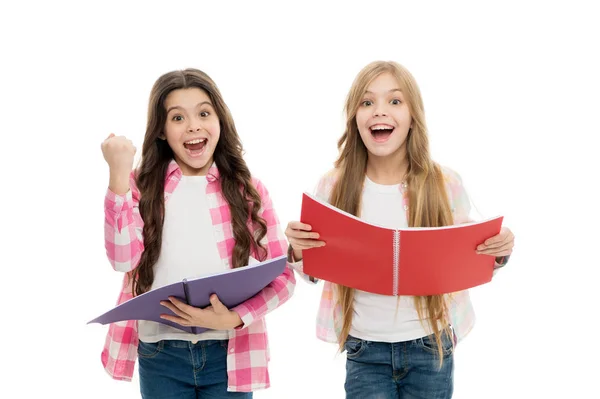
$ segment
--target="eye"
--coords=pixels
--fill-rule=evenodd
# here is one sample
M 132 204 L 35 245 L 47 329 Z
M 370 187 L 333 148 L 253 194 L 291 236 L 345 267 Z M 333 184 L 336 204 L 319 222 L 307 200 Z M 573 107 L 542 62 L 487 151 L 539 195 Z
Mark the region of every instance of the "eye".
M 402 103 L 401 102 L 399 99 L 392 99 L 390 103 L 394 105 L 398 105 Z
M 200 111 L 200 116 L 203 117 L 207 117 L 211 114 L 207 111 L 202 111 L 201 113 Z
M 178 122 L 183 120 L 183 117 L 180 115 L 175 115 L 174 117 L 173 115 L 172 121 L 176 121 Z
M 366 106 L 371 106 L 373 104 L 372 101 L 368 100 L 366 100 L 362 102 L 361 105 Z

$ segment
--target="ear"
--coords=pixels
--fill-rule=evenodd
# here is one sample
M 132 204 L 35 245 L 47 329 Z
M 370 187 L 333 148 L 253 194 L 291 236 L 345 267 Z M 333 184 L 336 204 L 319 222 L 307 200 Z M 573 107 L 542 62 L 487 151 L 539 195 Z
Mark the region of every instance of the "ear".
M 161 132 L 158 137 L 158 138 L 162 140 L 166 140 L 166 137 L 163 132 Z

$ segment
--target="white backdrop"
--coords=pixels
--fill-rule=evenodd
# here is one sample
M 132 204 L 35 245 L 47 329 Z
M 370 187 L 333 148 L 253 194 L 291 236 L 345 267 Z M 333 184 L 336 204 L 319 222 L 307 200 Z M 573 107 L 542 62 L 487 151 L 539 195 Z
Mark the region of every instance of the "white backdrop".
M 115 305 L 122 276 L 107 263 L 103 243 L 103 202 L 109 171 L 101 155 L 100 142 L 111 132 L 128 136 L 140 149 L 143 139 L 148 95 L 155 78 L 170 70 L 194 66 L 205 71 L 216 80 L 234 116 L 252 173 L 266 182 L 283 226 L 299 217 L 301 192 L 311 189 L 336 158 L 336 141 L 343 130 L 343 101 L 355 75 L 367 63 L 378 58 L 399 61 L 413 72 L 423 91 L 434 159 L 458 171 L 484 217 L 501 214 L 516 236 L 515 252 L 509 264 L 491 283 L 471 290 L 478 320 L 474 330 L 456 350 L 455 398 L 600 398 L 596 383 L 600 352 L 594 322 L 597 314 L 598 246 L 597 146 L 599 97 L 598 24 L 592 8 L 582 2 L 544 2 L 452 3 L 368 1 L 330 5 L 326 2 L 147 2 L 135 6 L 113 2 L 39 2 L 4 3 L 0 8 L 2 160 L 3 292 L 1 397 L 31 398 L 54 393 L 66 398 L 138 398 L 138 377 L 131 383 L 113 381 L 102 371 L 100 356 L 107 327 L 85 323 Z M 344 360 L 334 346 L 316 340 L 314 324 L 321 288 L 298 281 L 295 295 L 287 304 L 268 316 L 271 350 L 271 389 L 255 393 L 255 398 L 343 398 Z

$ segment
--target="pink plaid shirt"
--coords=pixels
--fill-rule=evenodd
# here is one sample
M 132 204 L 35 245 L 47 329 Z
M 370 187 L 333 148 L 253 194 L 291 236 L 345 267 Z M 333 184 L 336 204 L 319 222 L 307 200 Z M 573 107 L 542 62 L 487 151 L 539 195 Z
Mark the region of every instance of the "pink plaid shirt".
M 324 281 L 324 284 L 317 317 L 316 330 L 317 337 L 325 342 L 338 343 L 337 336 L 341 330 L 342 322 L 341 306 L 336 304 L 334 286 L 331 282 Z M 450 322 L 454 330 L 456 343 L 460 341 L 471 331 L 475 321 L 475 316 L 468 290 L 453 293 L 449 298 L 449 312 Z M 450 169 L 443 168 L 446 181 L 446 187 L 450 202 L 455 224 L 469 222 L 470 202 L 459 175 Z M 315 194 L 319 199 L 328 202 L 330 194 L 336 181 L 336 170 L 331 170 L 320 179 Z M 299 261 L 291 265 L 306 281 L 310 281 L 308 276 L 303 273 L 303 262 Z M 408 220 L 408 199 L 405 190 L 404 201 L 404 208 L 406 211 Z
M 268 370 L 269 350 L 264 316 L 288 300 L 293 293 L 295 285 L 295 274 L 288 264 L 284 272 L 254 297 L 232 309 L 238 313 L 243 322 L 243 326 L 229 332 L 227 363 L 228 381 L 228 391 L 246 392 L 270 387 Z M 144 248 L 142 232 L 143 224 L 138 207 L 140 194 L 131 175 L 130 183 L 131 190 L 126 195 L 117 195 L 108 189 L 105 198 L 105 244 L 108 258 L 114 269 L 123 272 L 129 272 L 137 266 Z M 124 321 L 110 324 L 101 358 L 104 368 L 113 379 L 131 381 L 137 356 L 138 336 L 137 321 Z M 221 192 L 218 171 L 214 163 L 207 175 L 207 194 L 211 217 L 221 259 L 230 268 L 234 244 L 230 210 Z M 259 214 L 267 223 L 267 234 L 263 240 L 268 252 L 268 259 L 285 254 L 287 244 L 267 190 L 259 180 L 253 178 L 253 183 L 262 198 L 262 207 Z M 166 202 L 177 186 L 183 173 L 175 161 L 171 161 L 166 175 L 164 196 Z M 132 298 L 131 289 L 125 274 L 121 292 L 117 303 L 119 304 Z

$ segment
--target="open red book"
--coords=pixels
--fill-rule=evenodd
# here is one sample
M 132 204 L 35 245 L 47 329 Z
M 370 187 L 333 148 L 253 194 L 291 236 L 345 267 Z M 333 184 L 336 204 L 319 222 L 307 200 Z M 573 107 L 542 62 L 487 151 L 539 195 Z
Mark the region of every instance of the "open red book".
M 303 269 L 305 274 L 338 284 L 377 294 L 390 295 L 435 295 L 459 291 L 489 282 L 492 277 L 495 260 L 493 256 L 476 254 L 476 247 L 487 239 L 499 233 L 504 219 L 500 216 L 483 221 L 443 227 L 391 229 L 368 223 L 304 192 L 302 202 L 301 221 L 312 226 L 312 230 L 320 234 L 320 239 L 326 243 L 325 247 L 314 248 L 303 251 Z

